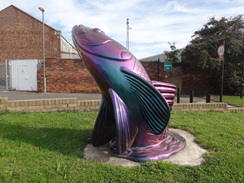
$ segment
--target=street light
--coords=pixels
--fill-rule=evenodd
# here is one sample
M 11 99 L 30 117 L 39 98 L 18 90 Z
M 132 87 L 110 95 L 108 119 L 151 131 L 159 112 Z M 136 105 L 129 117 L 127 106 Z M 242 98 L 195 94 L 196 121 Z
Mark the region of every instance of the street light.
M 127 32 L 126 37 L 126 47 L 129 51 L 129 30 L 133 29 L 129 26 L 129 18 L 127 18 L 126 27 Z
M 38 8 L 42 13 L 42 24 L 43 22 L 42 29 L 42 42 L 43 50 L 42 48 L 43 54 L 43 62 L 44 76 L 43 80 L 44 86 L 44 93 L 46 93 L 46 75 L 45 60 L 45 32 L 44 25 L 45 27 L 44 22 L 44 12 L 45 12 L 44 8 L 40 7 Z

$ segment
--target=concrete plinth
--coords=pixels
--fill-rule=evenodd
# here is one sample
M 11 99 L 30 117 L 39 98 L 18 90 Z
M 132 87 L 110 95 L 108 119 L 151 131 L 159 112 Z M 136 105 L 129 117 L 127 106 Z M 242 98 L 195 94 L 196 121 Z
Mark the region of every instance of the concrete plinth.
M 186 139 L 186 146 L 183 150 L 172 156 L 166 159 L 158 160 L 161 161 L 170 162 L 174 164 L 180 165 L 195 166 L 199 165 L 204 161 L 203 156 L 203 154 L 207 152 L 207 151 L 202 148 L 197 144 L 194 141 L 195 137 L 191 134 L 189 132 L 177 129 L 168 129 L 171 131 L 175 132 L 179 134 Z M 138 166 L 141 164 L 127 159 L 112 157 L 108 152 L 108 146 L 96 147 L 94 147 L 90 144 L 88 144 L 84 151 L 84 155 L 87 160 L 95 162 L 105 162 L 111 165 L 117 165 L 125 167 L 131 167 Z

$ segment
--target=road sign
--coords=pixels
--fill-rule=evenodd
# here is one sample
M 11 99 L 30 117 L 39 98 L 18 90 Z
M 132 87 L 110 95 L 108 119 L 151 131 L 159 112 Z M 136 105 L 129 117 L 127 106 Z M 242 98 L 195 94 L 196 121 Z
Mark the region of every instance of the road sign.
M 224 59 L 224 56 L 219 56 L 218 60 L 221 61 L 225 60 Z
M 172 63 L 164 63 L 164 71 L 172 71 Z
M 217 53 L 219 57 L 219 61 L 223 61 L 224 59 L 224 52 L 225 50 L 224 45 L 220 45 L 217 50 Z
M 224 56 L 224 45 L 220 45 L 218 48 L 217 52 L 219 56 L 219 57 Z

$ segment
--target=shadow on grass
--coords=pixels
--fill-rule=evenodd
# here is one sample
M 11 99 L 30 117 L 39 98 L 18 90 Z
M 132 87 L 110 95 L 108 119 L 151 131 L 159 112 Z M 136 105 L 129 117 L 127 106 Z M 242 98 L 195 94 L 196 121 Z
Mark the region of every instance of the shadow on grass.
M 1 127 L 0 132 L 2 137 L 9 140 L 15 141 L 16 143 L 21 142 L 27 143 L 34 146 L 52 151 L 55 151 L 64 154 L 64 155 L 81 156 L 81 150 L 91 141 L 92 129 L 78 129 L 80 130 L 61 128 L 44 128 L 26 127 L 10 124 L 12 125 L 5 124 L 1 124 L 0 127 Z

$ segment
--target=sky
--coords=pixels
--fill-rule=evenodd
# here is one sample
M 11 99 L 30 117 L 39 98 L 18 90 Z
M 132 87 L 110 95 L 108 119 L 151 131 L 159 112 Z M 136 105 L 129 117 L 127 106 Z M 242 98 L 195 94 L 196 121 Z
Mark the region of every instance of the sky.
M 0 0 L 0 10 L 12 5 L 17 7 L 38 19 L 42 21 L 42 15 L 38 8 L 42 6 L 45 10 L 45 23 L 58 30 L 62 31 L 62 35 L 72 44 L 71 31 L 73 26 L 81 24 L 93 28 L 101 28 L 107 35 L 126 47 L 127 31 L 126 20 L 129 19 L 129 50 L 139 59 L 162 53 L 166 50 L 170 50 L 169 42 L 175 44 L 176 48 L 180 49 L 189 44 L 195 31 L 200 30 L 204 24 L 208 22 L 210 18 L 214 17 L 219 20 L 222 17 L 230 18 L 239 15 L 244 14 L 244 0 L 160 0 Z

